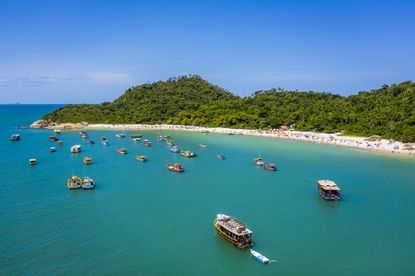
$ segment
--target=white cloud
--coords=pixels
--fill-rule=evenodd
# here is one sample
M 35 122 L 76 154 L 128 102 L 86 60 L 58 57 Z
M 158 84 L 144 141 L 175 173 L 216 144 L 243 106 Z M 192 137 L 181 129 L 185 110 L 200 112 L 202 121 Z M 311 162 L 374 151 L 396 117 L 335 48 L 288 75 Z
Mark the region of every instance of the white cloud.
M 91 73 L 87 73 L 86 76 L 89 81 L 96 83 L 121 83 L 130 82 L 134 79 L 133 78 L 130 74 L 126 73 L 103 72 L 102 72 L 95 72 Z

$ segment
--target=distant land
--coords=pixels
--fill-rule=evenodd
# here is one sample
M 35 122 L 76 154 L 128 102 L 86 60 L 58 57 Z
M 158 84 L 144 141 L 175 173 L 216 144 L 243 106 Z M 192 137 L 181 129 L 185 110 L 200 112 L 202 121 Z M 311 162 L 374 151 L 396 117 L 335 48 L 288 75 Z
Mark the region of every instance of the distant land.
M 240 97 L 218 86 L 208 82 L 197 75 L 188 75 L 148 84 L 139 85 L 127 89 L 124 94 L 112 102 L 105 102 L 101 104 L 92 104 L 66 105 L 46 115 L 42 119 L 55 123 L 71 123 L 86 122 L 94 124 L 169 124 L 248 129 L 267 129 L 279 127 L 283 125 L 292 126 L 297 130 L 322 132 L 326 133 L 341 132 L 348 135 L 362 136 L 379 135 L 386 139 L 392 139 L 404 142 L 415 142 L 415 82 L 408 81 L 397 84 L 383 86 L 379 89 L 363 92 L 345 97 L 331 93 L 288 91 L 281 89 L 274 89 L 257 91 L 248 97 Z

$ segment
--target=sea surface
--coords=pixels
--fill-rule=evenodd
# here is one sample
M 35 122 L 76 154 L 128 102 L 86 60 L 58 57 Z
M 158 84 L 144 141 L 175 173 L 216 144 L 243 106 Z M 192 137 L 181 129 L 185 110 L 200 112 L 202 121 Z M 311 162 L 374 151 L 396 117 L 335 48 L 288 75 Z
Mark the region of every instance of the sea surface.
M 16 126 L 27 125 L 59 106 L 53 105 L 0 105 L 0 275 L 34 274 L 39 275 L 211 275 L 415 275 L 415 160 L 382 156 L 354 149 L 269 138 L 174 132 L 168 132 L 181 148 L 195 151 L 199 157 L 187 159 L 170 152 L 164 143 L 156 141 L 156 137 L 167 132 L 137 131 L 153 142 L 153 147 L 147 148 L 129 138 L 117 139 L 114 131 L 89 131 L 90 137 L 98 143 L 89 145 L 75 130 L 61 133 L 62 147 L 47 139 L 53 132 L 48 130 L 16 129 Z M 277 262 L 266 265 L 259 264 L 247 250 L 239 250 L 216 235 L 213 223 L 216 213 L 224 213 L 238 218 L 254 231 L 254 249 Z M 336 181 L 342 189 L 342 199 L 339 203 L 324 201 L 317 192 L 316 183 L 317 179 L 330 179 Z M 85 191 L 80 190 L 68 191 L 66 184 L 67 178 L 73 175 L 93 177 L 97 185 L 95 190 Z M 267 171 L 253 164 L 253 158 L 259 155 L 267 162 L 278 164 L 278 172 Z M 181 174 L 167 171 L 166 163 L 181 163 L 187 170 Z M 68 150 L 75 144 L 82 145 L 82 153 L 72 155 Z M 22 139 L 18 142 L 9 142 L 9 135 L 20 132 Z M 107 137 L 111 144 L 105 148 L 98 139 L 99 135 Z M 83 166 L 83 159 L 86 155 L 93 158 L 93 166 Z M 144 163 L 134 160 L 137 154 L 148 156 L 149 161 Z M 117 154 L 115 149 L 126 147 L 130 153 L 124 156 Z M 28 158 L 36 157 L 39 163 L 35 166 L 28 165 Z M 226 160 L 215 159 L 216 154 L 225 154 Z M 57 146 L 56 154 L 49 151 L 51 146 Z M 198 148 L 199 143 L 207 144 L 208 148 Z

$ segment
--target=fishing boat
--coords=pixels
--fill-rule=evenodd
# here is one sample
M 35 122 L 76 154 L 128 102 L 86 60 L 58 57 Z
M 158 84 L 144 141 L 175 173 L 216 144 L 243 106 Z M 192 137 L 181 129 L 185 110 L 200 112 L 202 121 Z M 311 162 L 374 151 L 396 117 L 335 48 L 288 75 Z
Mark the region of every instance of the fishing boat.
M 180 154 L 184 157 L 186 157 L 191 158 L 196 156 L 196 153 L 195 153 L 191 151 L 181 151 Z
M 140 134 L 133 134 L 130 136 L 132 139 L 137 138 L 142 138 L 142 135 Z
M 198 144 L 199 147 L 203 148 L 207 148 L 207 145 L 203 144 Z
M 145 156 L 136 156 L 136 160 L 143 162 L 146 162 L 147 161 L 147 157 Z
M 153 146 L 152 145 L 150 141 L 146 140 L 143 141 L 144 146 L 149 147 Z
M 86 190 L 87 189 L 93 189 L 95 188 L 95 184 L 93 179 L 89 177 L 85 177 L 82 182 L 82 189 Z
M 127 154 L 128 152 L 126 148 L 121 148 L 116 150 L 117 152 L 118 153 L 123 154 Z
M 109 145 L 109 141 L 107 140 L 103 140 L 101 141 L 102 145 L 107 146 Z
M 258 157 L 254 159 L 254 163 L 259 166 L 263 166 L 264 164 L 263 160 L 261 159 L 263 158 Z
M 61 130 L 57 129 L 54 129 L 54 133 L 57 134 L 61 134 Z
M 168 145 L 173 146 L 174 144 L 175 143 L 171 140 L 167 140 L 166 143 Z
M 259 261 L 264 264 L 270 263 L 270 259 L 264 256 L 258 252 L 253 250 L 254 249 L 250 249 L 250 253 Z
M 31 165 L 35 165 L 37 162 L 38 161 L 34 158 L 30 158 L 32 159 L 29 159 L 29 164 Z
M 88 140 L 87 143 L 90 144 L 94 144 L 96 143 L 92 140 Z
M 81 150 L 81 146 L 79 145 L 75 145 L 71 147 L 70 152 L 73 153 L 79 153 Z
M 214 221 L 214 225 L 219 236 L 220 236 L 227 241 L 241 249 L 251 247 L 253 243 L 251 237 L 253 232 L 235 218 L 222 214 L 217 214 L 217 215 Z
M 176 153 L 180 152 L 180 148 L 177 146 L 172 146 L 170 149 L 171 152 Z
M 124 133 L 119 133 L 115 135 L 117 138 L 125 138 L 126 137 Z
M 87 132 L 83 131 L 82 131 L 79 133 L 81 138 L 87 138 L 88 136 Z
M 92 163 L 92 158 L 88 157 L 84 157 L 83 161 L 85 165 L 91 165 Z
M 50 152 L 56 152 L 56 148 L 54 147 L 50 147 Z
M 11 134 L 10 140 L 13 141 L 19 141 L 21 137 L 20 138 L 20 134 L 13 134 L 12 136 Z
M 184 169 L 181 164 L 167 164 L 168 169 L 172 171 L 179 172 L 183 172 L 184 170 Z
M 220 154 L 215 156 L 217 157 L 215 158 L 219 159 L 223 159 L 221 160 L 225 159 L 225 156 Z
M 264 164 L 262 167 L 265 169 L 272 171 L 276 171 L 277 169 L 276 165 L 274 164 Z
M 73 176 L 69 178 L 68 177 L 67 184 L 68 188 L 71 189 L 80 189 L 82 184 L 82 183 L 81 179 L 77 176 Z
M 49 140 L 52 141 L 57 141 L 60 139 L 56 136 L 48 136 Z
M 318 190 L 321 196 L 322 197 L 326 200 L 340 200 L 340 189 L 334 181 L 328 180 L 318 180 L 317 185 Z
M 63 143 L 63 141 L 62 140 L 58 140 L 57 143 L 58 145 L 62 145 Z

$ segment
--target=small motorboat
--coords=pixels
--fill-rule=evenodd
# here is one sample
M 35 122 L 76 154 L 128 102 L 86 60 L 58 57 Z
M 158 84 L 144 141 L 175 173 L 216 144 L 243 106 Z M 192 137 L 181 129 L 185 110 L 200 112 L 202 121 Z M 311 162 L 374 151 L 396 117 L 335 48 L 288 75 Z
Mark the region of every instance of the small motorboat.
M 133 139 L 138 138 L 142 138 L 142 135 L 140 134 L 132 134 L 130 137 Z
M 58 140 L 57 143 L 58 145 L 62 145 L 63 143 L 63 141 L 62 140 Z
M 73 176 L 69 178 L 68 177 L 67 184 L 68 188 L 71 189 L 80 189 L 82 184 L 82 183 L 81 179 L 77 176 Z
M 167 140 L 165 143 L 168 145 L 173 146 L 174 144 L 173 140 Z
M 104 141 L 108 140 L 104 137 L 102 136 L 101 136 L 100 135 L 99 140 Z
M 56 152 L 56 148 L 54 147 L 50 147 L 50 152 Z
M 89 177 L 85 177 L 82 182 L 82 189 L 93 189 L 95 188 L 95 184 L 93 179 Z
M 84 157 L 83 161 L 85 165 L 91 165 L 92 163 L 92 158 L 88 157 Z
M 20 134 L 13 134 L 12 136 L 11 134 L 10 140 L 13 141 L 19 141 L 21 137 L 20 138 Z
M 135 142 L 140 142 L 141 140 L 141 138 L 133 138 L 131 139 Z
M 171 152 L 176 153 L 180 152 L 180 148 L 177 146 L 172 146 L 170 149 Z
M 54 129 L 54 133 L 57 134 L 61 134 L 61 130 L 57 129 Z
M 217 157 L 215 158 L 219 159 L 223 159 L 221 160 L 225 159 L 225 156 L 220 154 L 215 156 Z
M 118 153 L 123 154 L 127 154 L 128 152 L 126 148 L 121 148 L 116 150 L 117 152 Z
M 87 132 L 83 131 L 82 131 L 79 133 L 81 138 L 87 138 L 88 136 Z
M 81 146 L 79 145 L 75 145 L 71 147 L 70 152 L 73 153 L 79 153 L 81 150 Z
M 88 140 L 87 143 L 90 144 L 94 144 L 96 143 L 92 140 Z
M 184 168 L 180 165 L 182 164 L 167 164 L 168 169 L 172 171 L 179 172 L 183 172 L 184 170 Z
M 153 146 L 152 145 L 150 141 L 146 140 L 143 141 L 144 146 L 149 147 Z
M 101 144 L 102 142 L 102 145 L 107 146 L 109 145 L 109 141 L 107 140 L 102 140 Z
M 117 138 L 124 138 L 127 136 L 123 133 L 119 133 L 115 135 Z
M 254 159 L 254 163 L 259 166 L 263 166 L 264 164 L 263 160 L 261 159 L 263 158 L 258 157 Z
M 207 148 L 207 145 L 203 144 L 198 144 L 199 147 L 203 148 Z
M 136 156 L 136 160 L 143 162 L 146 162 L 148 160 L 146 156 Z
M 195 153 L 191 151 L 181 151 L 180 154 L 184 157 L 193 158 L 191 157 L 196 157 L 196 153 Z
M 276 165 L 274 164 L 265 164 L 264 163 L 263 168 L 271 171 L 276 171 L 277 169 Z
M 57 141 L 60 139 L 56 136 L 50 136 L 48 137 L 50 141 Z
M 270 263 L 270 259 L 269 259 L 258 252 L 253 250 L 254 249 L 250 249 L 250 253 L 259 261 L 264 264 Z
M 29 164 L 32 165 L 36 165 L 37 161 L 35 158 L 31 158 L 30 160 L 29 158 Z

